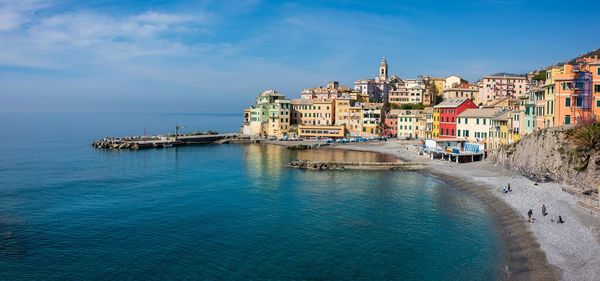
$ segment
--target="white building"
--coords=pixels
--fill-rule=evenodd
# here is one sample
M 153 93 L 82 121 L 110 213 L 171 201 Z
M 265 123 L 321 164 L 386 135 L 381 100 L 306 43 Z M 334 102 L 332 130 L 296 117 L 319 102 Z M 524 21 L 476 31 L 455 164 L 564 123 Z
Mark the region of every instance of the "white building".
M 502 110 L 495 108 L 479 108 L 475 109 L 467 109 L 457 116 L 457 138 L 464 138 L 471 142 L 476 142 L 483 143 L 488 137 L 488 135 L 492 126 L 492 121 L 498 114 Z
M 455 75 L 451 75 L 451 76 L 446 77 L 444 81 L 444 85 L 443 87 L 444 89 L 448 89 L 460 84 L 469 82 L 465 80 L 460 77 Z
M 372 102 L 380 102 L 387 101 L 388 97 L 389 88 L 389 84 L 388 67 L 387 61 L 384 57 L 381 62 L 379 68 L 378 75 L 376 78 L 363 80 L 358 80 L 354 82 L 354 90 L 361 93 L 369 95 L 369 100 Z

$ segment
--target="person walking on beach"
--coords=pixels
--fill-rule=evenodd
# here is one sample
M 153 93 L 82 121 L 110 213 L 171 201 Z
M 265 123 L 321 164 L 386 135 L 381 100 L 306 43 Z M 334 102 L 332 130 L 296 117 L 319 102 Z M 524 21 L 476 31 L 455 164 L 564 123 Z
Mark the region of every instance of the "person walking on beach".
M 528 221 L 531 222 L 532 222 L 532 218 L 533 212 L 531 208 L 528 212 Z
M 565 220 L 564 222 L 561 216 L 559 216 L 558 219 L 557 223 L 561 223 L 559 224 L 565 223 Z
M 546 207 L 544 203 L 542 206 L 542 215 L 545 216 L 549 213 L 546 212 Z

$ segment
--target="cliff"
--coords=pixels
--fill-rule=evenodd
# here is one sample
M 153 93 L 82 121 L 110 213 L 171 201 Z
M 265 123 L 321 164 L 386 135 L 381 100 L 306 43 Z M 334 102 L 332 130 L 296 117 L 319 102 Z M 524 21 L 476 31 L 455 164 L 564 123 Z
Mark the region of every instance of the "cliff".
M 545 129 L 526 136 L 518 142 L 503 147 L 491 154 L 491 159 L 496 163 L 536 181 L 555 181 L 569 185 L 578 193 L 590 194 L 597 191 L 600 180 L 600 123 L 595 123 L 587 126 L 577 127 L 564 127 Z

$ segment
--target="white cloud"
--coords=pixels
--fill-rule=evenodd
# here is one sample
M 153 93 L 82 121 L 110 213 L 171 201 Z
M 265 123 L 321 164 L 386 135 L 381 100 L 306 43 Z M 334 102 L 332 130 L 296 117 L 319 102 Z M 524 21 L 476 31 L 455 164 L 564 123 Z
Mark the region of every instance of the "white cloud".
M 40 1 L 32 0 L 0 0 L 0 32 L 12 31 L 17 29 L 31 20 L 33 14 L 38 10 L 49 6 L 49 3 L 45 3 Z
M 68 68 L 74 65 L 119 62 L 123 62 L 145 56 L 159 56 L 170 55 L 179 56 L 204 49 L 207 45 L 198 47 L 193 44 L 183 44 L 180 38 L 184 36 L 198 36 L 204 32 L 203 28 L 211 22 L 211 15 L 203 10 L 192 13 L 166 13 L 155 11 L 149 11 L 120 17 L 91 11 L 77 11 L 39 16 L 36 12 L 49 7 L 36 1 L 3 1 L 0 11 L 0 39 L 3 43 L 3 51 L 0 55 L 0 65 L 41 68 Z

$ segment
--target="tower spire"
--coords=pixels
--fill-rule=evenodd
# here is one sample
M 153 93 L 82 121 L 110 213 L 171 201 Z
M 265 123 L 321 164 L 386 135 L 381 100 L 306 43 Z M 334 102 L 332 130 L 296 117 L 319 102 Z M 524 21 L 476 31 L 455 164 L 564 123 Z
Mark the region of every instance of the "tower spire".
M 385 57 L 383 57 L 379 68 L 379 76 L 380 80 L 385 81 L 387 80 L 388 76 L 388 66 L 387 61 Z

